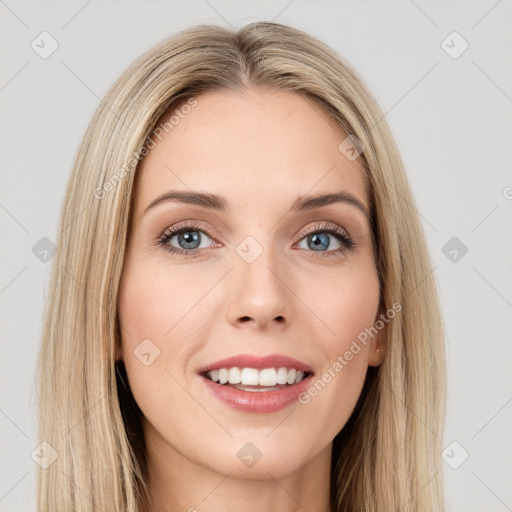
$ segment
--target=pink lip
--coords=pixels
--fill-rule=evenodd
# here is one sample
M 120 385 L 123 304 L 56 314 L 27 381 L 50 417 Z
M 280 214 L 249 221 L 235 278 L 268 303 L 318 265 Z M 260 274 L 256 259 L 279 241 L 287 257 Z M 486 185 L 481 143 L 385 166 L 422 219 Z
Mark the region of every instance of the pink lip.
M 278 411 L 286 407 L 296 401 L 301 393 L 305 392 L 311 382 L 312 376 L 311 374 L 297 384 L 290 385 L 286 385 L 280 389 L 271 391 L 253 392 L 240 390 L 229 386 L 216 383 L 203 376 L 199 377 L 213 395 L 221 401 L 235 409 L 240 411 L 252 413 L 270 413 Z
M 260 369 L 267 368 L 278 368 L 282 367 L 293 368 L 309 373 L 300 383 L 291 385 L 284 385 L 279 389 L 271 391 L 254 392 L 240 390 L 236 388 L 214 382 L 201 375 L 201 380 L 208 389 L 219 400 L 237 410 L 252 413 L 270 413 L 278 411 L 297 401 L 299 395 L 307 389 L 311 381 L 313 372 L 310 366 L 296 359 L 284 355 L 274 354 L 263 356 L 257 356 L 250 354 L 241 354 L 229 358 L 217 361 L 199 369 L 197 373 L 202 374 L 208 371 L 222 368 L 241 367 Z
M 258 356 L 250 354 L 241 354 L 217 361 L 199 369 L 197 373 L 203 373 L 207 371 L 221 368 L 242 367 L 259 369 L 270 368 L 277 368 L 281 367 L 292 368 L 306 372 L 312 372 L 311 367 L 296 359 L 283 355 L 277 354 L 273 354 L 265 356 Z

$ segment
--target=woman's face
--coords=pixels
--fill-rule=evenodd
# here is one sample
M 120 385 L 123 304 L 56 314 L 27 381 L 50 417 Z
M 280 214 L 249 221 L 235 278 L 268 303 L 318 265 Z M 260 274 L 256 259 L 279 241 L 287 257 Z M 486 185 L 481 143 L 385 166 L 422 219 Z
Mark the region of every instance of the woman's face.
M 297 93 L 252 89 L 242 93 L 216 91 L 200 95 L 192 108 L 178 110 L 167 134 L 163 129 L 138 171 L 131 228 L 120 290 L 119 317 L 122 330 L 122 346 L 118 357 L 124 361 L 131 389 L 142 412 L 149 461 L 188 461 L 219 473 L 258 478 L 281 477 L 298 469 L 322 453 L 329 453 L 330 443 L 350 417 L 361 392 L 368 366 L 381 364 L 384 351 L 382 332 L 361 344 L 361 335 L 378 318 L 379 288 L 368 215 L 369 202 L 357 160 L 350 160 L 337 148 L 346 137 L 319 107 Z M 340 194 L 338 201 L 311 200 L 328 194 Z

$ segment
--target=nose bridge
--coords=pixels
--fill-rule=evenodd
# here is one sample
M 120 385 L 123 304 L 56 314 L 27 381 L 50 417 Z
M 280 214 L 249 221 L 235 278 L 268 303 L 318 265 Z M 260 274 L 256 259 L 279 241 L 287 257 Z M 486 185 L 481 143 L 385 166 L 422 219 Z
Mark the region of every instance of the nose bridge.
M 231 284 L 230 288 L 233 292 L 230 298 L 229 310 L 230 322 L 236 322 L 252 320 L 262 327 L 275 319 L 281 322 L 289 320 L 290 292 L 286 284 L 286 277 L 283 271 L 285 263 L 276 246 L 272 241 L 272 236 L 258 235 L 258 239 L 254 236 L 248 235 L 235 249 L 233 270 L 230 274 Z

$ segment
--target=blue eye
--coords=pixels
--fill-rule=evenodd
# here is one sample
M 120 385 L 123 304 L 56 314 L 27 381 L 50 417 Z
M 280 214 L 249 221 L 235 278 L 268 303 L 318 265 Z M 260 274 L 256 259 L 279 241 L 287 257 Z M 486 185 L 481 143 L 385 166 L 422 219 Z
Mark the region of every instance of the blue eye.
M 205 231 L 198 226 L 192 225 L 186 225 L 179 228 L 172 228 L 164 232 L 160 238 L 160 243 L 165 246 L 166 250 L 172 253 L 183 254 L 189 254 L 189 252 L 195 252 L 196 249 L 201 249 L 209 246 L 201 246 L 202 238 L 206 237 L 211 239 Z M 171 241 L 176 238 L 177 247 L 171 245 Z
M 355 247 L 355 242 L 345 230 L 335 224 L 325 222 L 316 225 L 306 233 L 302 233 L 303 237 L 297 246 L 300 248 L 312 251 L 314 256 L 331 256 L 351 250 Z M 335 239 L 335 247 L 331 247 L 331 239 Z M 306 247 L 299 247 L 304 240 L 306 243 Z
M 345 230 L 335 224 L 324 222 L 301 234 L 302 237 L 297 245 L 300 249 L 310 250 L 316 256 L 332 256 L 349 250 L 355 247 L 355 243 Z M 168 252 L 175 254 L 194 256 L 201 254 L 198 250 L 210 247 L 204 238 L 212 240 L 210 236 L 201 226 L 190 224 L 186 224 L 167 229 L 159 238 L 158 244 L 164 247 Z M 299 247 L 304 240 L 308 246 L 305 247 Z M 335 247 L 331 247 L 333 238 Z M 201 245 L 204 241 L 207 245 Z
M 308 244 L 308 248 L 316 252 L 322 252 L 329 248 L 330 244 L 331 244 L 330 237 L 333 238 L 334 237 L 338 245 L 335 249 L 340 247 L 342 244 L 339 239 L 334 236 L 335 235 L 326 231 L 322 232 L 318 231 L 309 235 L 303 239 Z

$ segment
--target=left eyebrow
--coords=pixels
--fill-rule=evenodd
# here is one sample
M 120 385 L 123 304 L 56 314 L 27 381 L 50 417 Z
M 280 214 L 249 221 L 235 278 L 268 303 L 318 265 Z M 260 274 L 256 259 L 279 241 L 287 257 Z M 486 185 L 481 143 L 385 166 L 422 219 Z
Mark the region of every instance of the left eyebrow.
M 159 204 L 166 202 L 180 202 L 190 204 L 220 211 L 228 211 L 227 201 L 221 196 L 208 193 L 203 193 L 192 191 L 188 192 L 174 190 L 176 191 L 168 191 L 155 199 L 146 207 L 145 212 Z M 369 218 L 369 213 L 361 201 L 349 193 L 344 191 L 339 192 L 314 196 L 299 196 L 292 204 L 290 211 L 295 212 L 307 211 L 340 202 L 352 205 L 364 213 L 367 218 Z
M 367 209 L 360 200 L 347 192 L 343 191 L 334 193 L 314 196 L 301 196 L 293 203 L 290 211 L 303 211 L 318 208 L 340 202 L 347 203 L 357 208 L 364 213 L 367 218 L 371 217 Z

